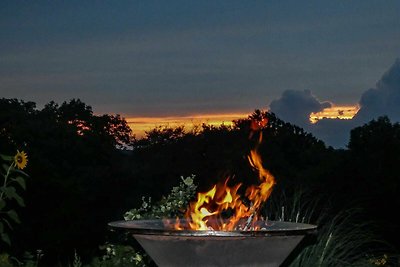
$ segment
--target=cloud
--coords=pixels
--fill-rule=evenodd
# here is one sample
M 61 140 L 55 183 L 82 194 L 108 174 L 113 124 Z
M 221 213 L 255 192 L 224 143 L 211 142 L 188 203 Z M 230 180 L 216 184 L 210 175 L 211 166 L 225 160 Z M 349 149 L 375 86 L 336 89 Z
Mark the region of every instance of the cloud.
M 333 106 L 330 102 L 321 102 L 308 90 L 301 91 L 291 90 L 284 91 L 280 99 L 271 101 L 270 108 L 277 116 L 285 121 L 295 124 L 301 127 L 323 141 L 328 145 L 338 148 L 344 148 L 348 143 L 351 129 L 368 122 L 380 116 L 387 115 L 393 122 L 400 122 L 400 59 L 397 59 L 395 62 L 376 84 L 376 87 L 365 91 L 362 95 L 359 102 L 360 109 L 354 118 L 350 120 L 332 119 L 322 119 L 313 125 L 309 121 L 309 117 L 310 113 L 320 111 L 325 108 Z
M 376 84 L 376 88 L 366 90 L 362 95 L 359 102 L 360 109 L 352 120 L 322 119 L 307 129 L 317 137 L 325 141 L 325 143 L 334 147 L 345 147 L 349 140 L 351 129 L 362 125 L 380 116 L 386 115 L 394 122 L 400 122 L 400 59 L 397 59 L 395 62 Z
M 309 118 L 310 113 L 315 112 L 321 111 L 326 108 L 331 107 L 331 102 L 321 102 L 312 94 L 310 90 L 298 91 L 300 90 L 285 90 L 282 95 L 280 99 L 274 100 L 270 103 L 270 107 L 271 111 L 275 113 L 278 117 L 285 121 L 293 123 L 303 127 L 310 125 Z
M 376 88 L 369 89 L 362 94 L 360 101 L 360 110 L 354 118 L 358 123 L 364 123 L 382 115 L 386 115 L 393 121 L 400 121 L 400 59 L 397 59 L 395 62 L 377 83 Z
M 313 132 L 319 138 L 325 141 L 326 143 L 335 147 L 344 147 L 347 142 L 348 144 L 351 129 L 362 125 L 380 116 L 386 115 L 394 122 L 400 122 L 400 59 L 397 59 L 395 62 L 376 84 L 376 88 L 372 88 L 365 91 L 362 95 L 359 102 L 360 109 L 353 119 L 348 121 L 330 120 L 322 120 L 317 123 Z
M 346 121 L 338 119 L 324 119 L 320 120 L 315 124 L 310 124 L 309 117 L 312 112 L 319 112 L 326 108 L 332 107 L 331 103 L 326 101 L 322 102 L 315 97 L 310 90 L 286 90 L 279 99 L 273 100 L 270 105 L 270 110 L 276 114 L 281 119 L 301 127 L 323 141 L 328 145 L 338 148 L 344 147 L 349 137 L 349 132 L 353 125 L 353 121 Z

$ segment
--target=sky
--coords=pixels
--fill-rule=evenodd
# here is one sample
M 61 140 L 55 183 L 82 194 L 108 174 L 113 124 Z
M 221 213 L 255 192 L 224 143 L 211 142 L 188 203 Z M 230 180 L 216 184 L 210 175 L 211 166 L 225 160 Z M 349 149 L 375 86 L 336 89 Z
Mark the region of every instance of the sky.
M 2 0 L 0 4 L 0 97 L 15 98 L 36 102 L 39 107 L 53 100 L 60 103 L 77 97 L 92 107 L 96 113 L 120 114 L 128 118 L 174 118 L 204 115 L 213 116 L 228 114 L 249 114 L 255 109 L 269 109 L 289 122 L 297 123 L 335 147 L 345 146 L 349 128 L 373 118 L 376 114 L 387 113 L 395 120 L 399 119 L 400 98 L 396 98 L 400 89 L 396 60 L 400 55 L 400 0 L 260 1 L 151 1 L 17 1 Z M 328 106 L 360 106 L 360 112 L 352 121 L 322 120 L 310 126 L 307 114 Z M 342 140 L 333 140 L 331 134 L 341 128 Z M 385 76 L 391 69 L 393 74 L 385 80 Z M 393 97 L 390 105 L 381 104 Z

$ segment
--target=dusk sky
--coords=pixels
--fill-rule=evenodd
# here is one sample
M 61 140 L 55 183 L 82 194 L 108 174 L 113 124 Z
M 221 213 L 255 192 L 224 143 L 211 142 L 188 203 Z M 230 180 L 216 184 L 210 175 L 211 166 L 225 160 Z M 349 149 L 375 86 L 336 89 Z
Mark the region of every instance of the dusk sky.
M 400 28 L 400 0 L 319 1 L 185 1 L 0 1 L 0 97 L 15 98 L 36 102 L 39 108 L 52 100 L 60 103 L 77 97 L 92 107 L 95 113 L 117 113 L 127 117 L 161 117 L 192 116 L 200 114 L 249 114 L 255 109 L 270 109 L 284 119 L 298 124 L 338 148 L 344 145 L 350 128 L 384 113 L 396 121 L 400 120 L 400 71 Z M 360 112 L 352 121 L 322 120 L 312 125 L 308 121 L 309 114 L 333 106 L 360 106 Z M 340 140 L 329 139 L 337 129 L 342 129 Z

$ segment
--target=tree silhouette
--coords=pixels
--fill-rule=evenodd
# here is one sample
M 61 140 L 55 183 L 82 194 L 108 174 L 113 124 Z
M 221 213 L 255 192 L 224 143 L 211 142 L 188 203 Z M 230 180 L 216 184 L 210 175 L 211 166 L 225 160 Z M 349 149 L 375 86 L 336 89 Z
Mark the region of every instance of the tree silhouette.
M 111 218 L 115 218 L 123 212 L 118 205 L 122 196 L 113 190 L 126 182 L 128 172 L 122 151 L 116 148 L 131 146 L 132 133 L 125 120 L 117 115 L 94 115 L 91 107 L 78 100 L 72 100 L 59 105 L 51 101 L 41 110 L 36 110 L 34 102 L 25 102 L 12 99 L 0 99 L 0 144 L 3 149 L 22 149 L 28 153 L 30 162 L 27 172 L 31 175 L 27 185 L 26 202 L 26 209 L 21 211 L 22 225 L 15 230 L 16 240 L 14 248 L 16 254 L 25 250 L 33 251 L 41 247 L 46 253 L 44 261 L 53 262 L 60 257 L 65 257 L 75 249 L 82 251 L 83 256 L 94 250 L 105 237 L 106 224 Z
M 218 126 L 204 125 L 192 131 L 186 131 L 184 127 L 159 127 L 149 131 L 143 139 L 136 140 L 126 121 L 118 115 L 96 115 L 88 105 L 77 99 L 59 104 L 51 101 L 40 110 L 36 108 L 35 103 L 3 98 L 0 102 L 0 146 L 3 153 L 13 153 L 16 148 L 27 152 L 30 162 L 27 171 L 30 175 L 27 185 L 26 198 L 26 208 L 20 212 L 22 224 L 15 229 L 14 246 L 10 249 L 15 254 L 28 250 L 43 249 L 46 255 L 42 262 L 50 266 L 71 256 L 75 248 L 84 260 L 95 253 L 99 244 L 105 241 L 107 234 L 107 222 L 121 219 L 124 212 L 140 205 L 142 196 L 149 196 L 156 200 L 167 194 L 171 188 L 179 183 L 179 177 L 195 174 L 200 191 L 208 190 L 210 186 L 229 177 L 232 183 L 243 183 L 244 187 L 257 182 L 257 176 L 248 163 L 246 157 L 257 141 L 256 133 L 251 134 L 252 120 L 268 119 L 268 125 L 262 129 L 263 143 L 258 147 L 264 166 L 276 177 L 277 183 L 272 197 L 278 197 L 284 191 L 287 196 L 300 187 L 324 201 L 331 201 L 335 211 L 357 199 L 361 200 L 371 219 L 378 218 L 386 222 L 391 222 L 393 211 L 400 208 L 398 195 L 400 159 L 400 126 L 383 117 L 352 130 L 348 150 L 334 150 L 299 127 L 282 121 L 272 113 L 256 110 L 246 118 L 235 121 L 232 126 Z M 400 240 L 397 235 L 389 234 L 398 230 L 394 223 L 390 224 L 381 230 L 388 240 Z
M 400 124 L 396 123 L 392 124 L 388 117 L 381 117 L 376 120 L 374 120 L 363 126 L 355 128 L 351 132 L 351 138 L 348 146 L 355 166 L 358 166 L 357 171 L 360 181 L 365 187 L 365 193 L 370 194 L 376 192 L 377 186 L 388 194 L 395 194 L 399 191 L 400 151 Z
M 381 221 L 387 239 L 400 246 L 400 240 L 399 227 L 397 222 L 393 220 L 393 216 L 394 212 L 400 210 L 400 200 L 398 196 L 400 188 L 400 124 L 396 123 L 392 124 L 387 116 L 383 116 L 351 131 L 351 138 L 348 146 L 352 163 L 348 168 L 353 177 L 350 179 L 354 182 L 348 186 L 351 188 L 353 196 L 364 199 L 364 204 L 372 219 Z

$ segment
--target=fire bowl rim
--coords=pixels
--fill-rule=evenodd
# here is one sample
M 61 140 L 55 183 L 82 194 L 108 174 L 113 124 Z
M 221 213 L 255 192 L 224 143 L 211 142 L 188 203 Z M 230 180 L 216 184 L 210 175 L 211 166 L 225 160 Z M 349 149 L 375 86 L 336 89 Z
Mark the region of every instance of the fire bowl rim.
M 180 230 L 163 228 L 147 227 L 135 227 L 135 223 L 150 224 L 159 223 L 163 221 L 162 219 L 154 219 L 150 220 L 129 220 L 125 221 L 123 220 L 110 222 L 108 225 L 112 230 L 126 231 L 132 234 L 147 235 L 179 236 L 184 237 L 203 237 L 207 236 L 222 237 L 245 237 L 268 236 L 296 236 L 316 233 L 318 225 L 283 221 L 272 221 L 270 220 L 266 221 L 269 225 L 267 226 L 275 226 L 279 224 L 287 228 L 275 228 L 255 230 L 240 230 L 230 231 L 208 230 Z M 169 220 L 175 220 L 174 218 Z

